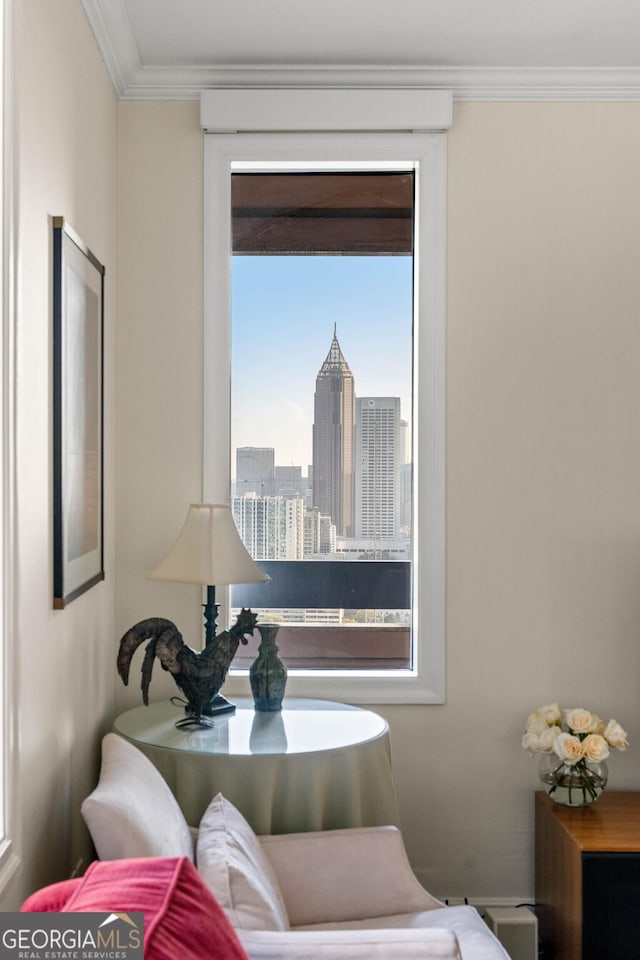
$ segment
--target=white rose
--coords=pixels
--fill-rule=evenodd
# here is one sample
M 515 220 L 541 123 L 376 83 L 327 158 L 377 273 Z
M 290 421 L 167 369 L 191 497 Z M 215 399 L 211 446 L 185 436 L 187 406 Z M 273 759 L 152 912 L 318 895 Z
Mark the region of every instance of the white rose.
M 565 722 L 573 734 L 589 733 L 593 731 L 594 718 L 590 711 L 580 708 L 574 708 L 565 711 Z
M 604 730 L 603 735 L 609 745 L 622 751 L 628 747 L 628 739 L 626 731 L 615 720 L 611 719 L 606 726 Z
M 528 730 L 522 737 L 521 743 L 523 748 L 531 753 L 536 753 L 542 751 L 542 748 L 540 740 L 540 734 Z
M 582 743 L 585 759 L 592 762 L 599 762 L 606 759 L 609 755 L 609 746 L 604 737 L 596 733 L 592 733 L 587 736 Z
M 562 717 L 560 709 L 557 703 L 554 703 L 543 706 L 537 711 L 545 720 L 549 726 L 555 726 L 560 724 Z
M 528 715 L 525 727 L 529 728 L 530 726 L 537 725 L 543 722 L 543 718 L 539 711 L 535 711 Z
M 522 737 L 522 747 L 532 753 L 536 753 L 540 752 L 549 753 L 553 752 L 556 737 L 560 731 L 560 727 L 546 728 L 542 732 L 527 730 Z
M 568 733 L 562 732 L 555 738 L 554 749 L 559 758 L 569 765 L 573 765 L 584 757 L 583 742 L 579 738 Z
M 603 736 L 606 726 L 605 722 L 601 718 L 596 715 L 593 715 L 593 721 L 592 732 Z
M 561 728 L 557 726 L 548 727 L 548 728 L 539 735 L 540 747 L 540 751 L 549 753 L 554 751 L 555 741 L 557 737 L 561 732 Z
M 526 729 L 527 732 L 540 734 L 548 729 L 548 724 L 540 715 L 532 714 L 528 719 Z

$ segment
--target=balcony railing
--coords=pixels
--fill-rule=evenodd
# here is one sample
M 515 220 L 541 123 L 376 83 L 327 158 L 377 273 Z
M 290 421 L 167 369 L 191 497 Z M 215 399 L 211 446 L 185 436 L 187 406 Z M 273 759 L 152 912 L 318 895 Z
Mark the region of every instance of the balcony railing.
M 411 608 L 411 563 L 407 561 L 372 560 L 336 561 L 302 560 L 298 561 L 258 560 L 258 564 L 271 578 L 271 582 L 236 585 L 232 588 L 231 605 L 260 608 L 327 608 L 405 610 Z
M 411 611 L 411 564 L 407 561 L 372 560 L 346 561 L 258 561 L 260 566 L 272 579 L 268 583 L 235 585 L 232 589 L 232 606 L 266 610 L 346 609 L 351 611 L 388 610 Z M 409 624 L 336 623 L 328 624 L 283 622 L 278 633 L 278 646 L 281 657 L 290 669 L 408 669 L 411 665 L 411 628 Z M 248 668 L 256 656 L 260 636 L 255 636 L 247 646 L 241 646 L 233 662 L 233 668 Z

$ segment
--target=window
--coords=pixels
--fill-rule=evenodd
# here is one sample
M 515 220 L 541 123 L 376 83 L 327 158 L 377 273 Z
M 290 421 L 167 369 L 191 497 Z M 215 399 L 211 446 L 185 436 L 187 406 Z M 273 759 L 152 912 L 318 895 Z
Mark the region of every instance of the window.
M 205 139 L 205 414 L 204 499 L 228 500 L 231 476 L 235 520 L 248 548 L 274 579 L 260 598 L 259 586 L 233 589 L 232 603 L 247 603 L 272 618 L 306 620 L 304 645 L 289 649 L 289 692 L 367 702 L 440 702 L 443 698 L 443 579 L 444 575 L 442 243 L 443 147 L 441 134 L 360 135 L 354 134 L 207 135 Z M 341 340 L 340 320 L 314 332 L 319 346 L 312 360 L 313 430 L 305 451 L 279 454 L 273 432 L 243 431 L 230 413 L 230 370 L 234 371 L 232 391 L 253 383 L 252 403 L 291 368 L 287 361 L 274 370 L 264 349 L 254 357 L 245 356 L 229 327 L 232 311 L 235 325 L 243 291 L 254 303 L 257 284 L 266 297 L 264 270 L 274 274 L 270 287 L 305 286 L 337 284 L 337 274 L 380 275 L 383 289 L 399 281 L 407 300 L 404 390 L 378 385 L 361 390 Z M 359 631 L 359 644 L 342 636 L 345 610 L 354 618 L 395 621 L 377 626 L 380 633 L 396 633 L 395 646 L 373 644 L 371 630 Z M 354 214 L 352 197 L 364 197 L 376 177 L 375 197 L 384 189 L 397 199 L 395 212 L 367 207 L 367 217 Z M 308 343 L 307 334 L 290 319 L 285 335 L 294 346 Z M 403 454 L 412 407 L 415 433 L 410 457 Z M 247 663 L 236 658 L 229 683 Z M 327 649 L 327 629 L 336 641 Z M 409 332 L 414 319 L 413 356 Z M 413 205 L 414 195 L 416 223 L 414 252 Z M 411 291 L 415 293 L 415 318 L 411 306 Z
M 232 173 L 232 509 L 245 546 L 273 578 L 264 591 L 251 584 L 232 588 L 232 607 L 251 606 L 262 619 L 280 621 L 279 647 L 290 668 L 410 669 L 412 662 L 411 625 L 411 483 L 401 486 L 401 474 L 411 470 L 410 437 L 412 377 L 414 170 L 375 172 L 373 167 L 366 172 Z M 235 666 L 249 666 L 256 655 L 253 643 L 236 654 Z M 404 587 L 398 600 L 398 578 Z M 351 358 L 353 372 L 340 344 Z

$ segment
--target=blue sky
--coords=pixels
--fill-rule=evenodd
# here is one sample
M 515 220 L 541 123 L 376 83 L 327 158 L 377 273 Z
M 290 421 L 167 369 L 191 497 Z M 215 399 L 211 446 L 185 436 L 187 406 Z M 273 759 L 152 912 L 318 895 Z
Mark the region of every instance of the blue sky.
M 338 338 L 344 355 L 354 375 L 356 396 L 400 396 L 403 418 L 410 417 L 411 375 L 412 263 L 411 257 L 234 256 L 232 276 L 232 451 L 238 446 L 274 446 L 277 465 L 301 464 L 304 475 L 311 460 L 314 388 L 316 376 L 329 350 L 336 322 Z

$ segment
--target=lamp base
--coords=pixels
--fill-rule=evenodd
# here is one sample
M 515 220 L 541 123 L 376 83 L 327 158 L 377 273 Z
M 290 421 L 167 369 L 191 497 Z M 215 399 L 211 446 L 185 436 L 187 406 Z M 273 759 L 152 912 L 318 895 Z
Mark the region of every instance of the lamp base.
M 193 727 L 210 728 L 215 726 L 215 718 L 222 715 L 235 713 L 236 706 L 221 695 L 217 695 L 205 710 L 200 710 L 193 704 L 180 701 L 184 706 L 185 716 L 175 722 L 175 726 L 179 729 L 188 729 Z
M 234 713 L 236 709 L 235 705 L 229 701 L 219 693 L 208 706 L 203 709 L 203 714 L 207 716 L 213 716 L 228 713 Z
M 212 701 L 200 711 L 194 704 L 188 702 L 185 706 L 185 713 L 193 717 L 213 717 L 221 714 L 234 713 L 236 708 L 234 704 L 228 701 L 223 695 L 219 694 L 214 697 Z

